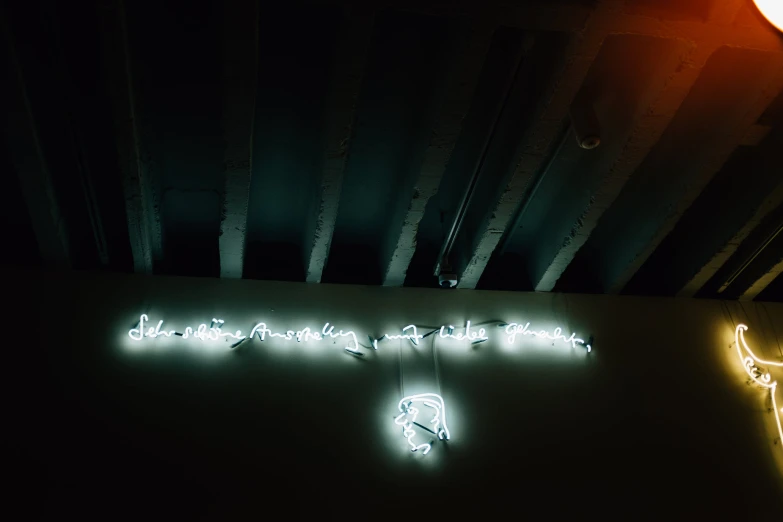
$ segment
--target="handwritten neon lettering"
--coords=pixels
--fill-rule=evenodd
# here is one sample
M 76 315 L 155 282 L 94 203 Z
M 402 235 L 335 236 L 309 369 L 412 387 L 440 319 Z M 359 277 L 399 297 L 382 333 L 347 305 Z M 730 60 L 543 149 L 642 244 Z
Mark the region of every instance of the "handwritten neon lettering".
M 321 341 L 328 337 L 332 338 L 347 337 L 351 338 L 351 344 L 344 347 L 347 351 L 360 354 L 358 341 L 356 335 L 353 331 L 347 331 L 339 330 L 336 334 L 333 327 L 327 322 L 320 332 L 312 330 L 308 327 L 295 331 L 289 330 L 284 333 L 274 332 L 267 327 L 266 323 L 260 322 L 254 326 L 250 334 L 251 339 L 255 334 L 262 342 L 267 336 L 272 337 L 281 338 L 287 341 L 294 340 L 298 342 L 312 340 Z
M 530 330 L 530 322 L 525 323 L 527 324 L 522 325 L 518 323 L 510 323 L 505 326 L 505 332 L 508 336 L 507 340 L 508 344 L 514 344 L 518 335 L 529 336 L 534 336 L 539 338 L 557 341 L 559 340 L 567 344 L 571 344 L 574 348 L 578 345 L 587 347 L 587 353 L 591 352 L 591 345 L 586 343 L 583 339 L 577 338 L 574 332 L 567 338 L 563 333 L 560 327 L 555 328 L 551 333 L 545 330 Z
M 213 317 L 211 322 L 187 327 L 180 331 L 164 328 L 164 319 L 152 323 L 147 314 L 141 314 L 136 325 L 127 332 L 130 339 L 137 342 L 147 339 L 178 336 L 184 339 L 194 339 L 206 341 L 234 340 L 231 349 L 246 341 L 256 338 L 261 341 L 272 338 L 288 341 L 323 341 L 330 339 L 347 338 L 346 351 L 356 355 L 362 355 L 360 348 L 368 348 L 359 344 L 356 332 L 349 330 L 336 330 L 334 326 L 327 322 L 320 330 L 307 327 L 294 330 L 276 331 L 265 322 L 258 322 L 246 336 L 241 330 L 231 331 L 224 331 L 225 320 Z M 385 339 L 394 340 L 408 340 L 417 347 L 420 341 L 433 334 L 438 333 L 438 338 L 459 341 L 465 341 L 475 344 L 489 340 L 486 329 L 473 327 L 471 321 L 467 321 L 465 327 L 457 329 L 452 325 L 444 325 L 427 333 L 420 334 L 416 325 L 410 324 L 402 328 L 400 333 L 385 334 L 378 338 L 369 337 L 372 347 L 377 350 L 380 341 Z M 566 338 L 559 327 L 551 332 L 544 330 L 531 330 L 529 322 L 523 325 L 518 323 L 500 324 L 506 330 L 508 344 L 513 344 L 519 335 L 528 336 L 561 341 L 574 347 L 578 345 L 584 346 L 591 352 L 591 345 L 573 334 Z
M 446 424 L 446 418 L 445 403 L 440 395 L 432 393 L 424 393 L 405 397 L 398 402 L 399 415 L 394 420 L 395 424 L 402 427 L 404 436 L 410 446 L 412 453 L 421 450 L 425 456 L 431 449 L 431 443 L 418 444 L 412 440 L 418 435 L 413 426 L 417 426 L 435 435 L 441 440 L 449 440 L 450 434 Z M 433 410 L 433 415 L 429 422 L 430 428 L 417 422 L 420 411 L 415 405 L 423 405 Z
M 444 332 L 445 326 L 441 326 L 439 332 L 439 337 L 444 338 L 448 338 L 458 340 L 466 340 L 472 342 L 489 340 L 488 339 L 485 328 L 479 328 L 477 332 L 471 332 L 471 322 L 467 321 L 465 329 L 465 333 L 461 333 L 453 334 L 454 326 L 450 325 L 445 333 Z
M 204 341 L 216 341 L 228 338 L 239 341 L 257 336 L 259 340 L 263 341 L 267 338 L 278 338 L 288 341 L 294 340 L 298 342 L 311 340 L 322 341 L 328 338 L 334 338 L 349 337 L 349 343 L 344 349 L 353 353 L 359 353 L 359 346 L 356 334 L 352 331 L 340 330 L 336 332 L 334 327 L 327 322 L 321 331 L 315 331 L 308 327 L 297 330 L 288 330 L 282 333 L 271 330 L 264 322 L 260 322 L 255 325 L 248 336 L 243 335 L 240 329 L 234 333 L 221 330 L 225 320 L 213 318 L 210 324 L 202 323 L 194 328 L 189 326 L 181 333 L 174 330 L 162 330 L 164 321 L 160 320 L 155 327 L 149 326 L 149 317 L 145 314 L 141 314 L 137 326 L 129 330 L 128 335 L 133 341 L 141 341 L 146 338 L 179 336 L 186 340 L 192 338 Z
M 418 345 L 419 340 L 423 339 L 425 336 L 418 334 L 417 327 L 412 324 L 402 328 L 402 334 L 383 334 L 380 338 L 372 340 L 373 347 L 377 350 L 378 348 L 378 342 L 384 339 L 388 339 L 392 340 L 397 339 L 407 339 L 411 341 L 414 345 Z M 410 333 L 404 333 L 410 330 Z
M 774 413 L 778 431 L 778 435 L 781 447 L 783 447 L 783 427 L 781 419 L 781 413 L 783 413 L 783 408 L 778 407 L 776 399 L 777 381 L 773 381 L 769 372 L 761 369 L 757 364 L 764 366 L 783 367 L 783 363 L 763 360 L 757 357 L 747 344 L 744 337 L 744 332 L 749 328 L 743 324 L 738 324 L 735 330 L 735 346 L 744 370 L 755 383 L 770 391 L 772 403 L 772 409 Z M 743 355 L 743 349 L 746 355 Z

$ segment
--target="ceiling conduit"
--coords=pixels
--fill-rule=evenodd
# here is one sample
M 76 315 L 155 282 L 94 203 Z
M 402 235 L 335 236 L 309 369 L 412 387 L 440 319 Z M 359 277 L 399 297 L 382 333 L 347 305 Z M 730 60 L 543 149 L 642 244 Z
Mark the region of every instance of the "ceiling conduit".
M 479 180 L 481 176 L 488 149 L 496 133 L 498 124 L 507 104 L 523 58 L 528 50 L 526 46 L 522 46 L 519 51 L 514 62 L 514 73 L 509 75 L 503 86 L 503 94 L 493 116 L 489 130 L 482 144 L 480 152 L 471 172 L 471 176 L 450 226 L 442 244 L 433 271 L 434 275 L 439 278 L 439 284 L 445 288 L 455 287 L 457 283 L 456 274 L 448 274 L 454 269 L 450 262 L 452 250 L 464 220 L 467 210 L 471 203 Z

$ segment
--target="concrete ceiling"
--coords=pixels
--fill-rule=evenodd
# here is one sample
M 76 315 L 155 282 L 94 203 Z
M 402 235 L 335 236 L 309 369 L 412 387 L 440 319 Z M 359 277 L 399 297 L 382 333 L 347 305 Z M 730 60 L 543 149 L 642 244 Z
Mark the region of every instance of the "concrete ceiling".
M 7 115 L 0 154 L 6 192 L 1 217 L 8 232 L 3 264 L 58 269 L 100 269 L 141 273 L 398 286 L 438 286 L 432 269 L 468 186 L 475 186 L 449 257 L 463 288 L 710 297 L 783 301 L 783 36 L 759 16 L 750 0 L 596 0 L 441 2 L 428 1 L 268 3 L 123 1 L 61 2 L 10 2 L 2 16 Z M 593 107 L 602 143 L 593 150 L 578 147 L 579 118 L 585 107 Z

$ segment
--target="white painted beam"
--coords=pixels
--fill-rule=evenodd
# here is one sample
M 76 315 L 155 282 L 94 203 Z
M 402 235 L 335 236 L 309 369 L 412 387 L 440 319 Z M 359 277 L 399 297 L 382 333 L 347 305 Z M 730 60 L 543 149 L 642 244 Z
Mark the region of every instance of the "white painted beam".
M 476 242 L 476 247 L 460 277 L 458 288 L 467 289 L 475 288 L 504 232 L 509 225 L 536 172 L 541 169 L 556 143 L 564 121 L 568 116 L 571 104 L 581 86 L 607 35 L 606 20 L 624 5 L 621 0 L 604 0 L 591 12 L 584 29 L 575 35 L 569 45 L 560 71 L 553 80 L 547 96 L 540 107 L 538 120 L 525 134 L 512 176 L 499 200 L 495 204 L 486 227 Z
M 462 123 L 469 110 L 472 99 L 491 41 L 495 26 L 495 21 L 480 17 L 473 25 L 462 55 L 446 89 L 446 98 L 440 108 L 419 172 L 414 188 L 414 195 L 409 204 L 396 245 L 386 268 L 383 280 L 383 286 L 402 286 L 405 280 L 407 270 L 416 248 L 416 239 L 419 224 L 424 215 L 427 204 L 431 197 L 436 194 L 446 167 L 462 130 Z
M 691 278 L 677 294 L 678 297 L 693 297 L 724 265 L 735 253 L 742 243 L 771 212 L 783 203 L 783 180 L 779 185 L 768 195 L 750 219 L 744 225 L 719 251 L 715 253 L 709 261 L 701 267 L 697 273 Z
M 337 217 L 345 165 L 352 137 L 359 95 L 365 70 L 365 64 L 370 46 L 375 12 L 359 9 L 348 11 L 340 34 L 331 74 L 332 78 L 327 106 L 327 139 L 321 185 L 321 198 L 318 210 L 315 216 L 315 224 L 311 247 L 306 255 L 306 282 L 319 283 L 328 258 Z
M 135 273 L 153 274 L 154 265 L 162 259 L 162 237 L 160 217 L 160 202 L 155 180 L 156 173 L 150 160 L 144 152 L 143 144 L 140 136 L 134 91 L 128 30 L 123 0 L 115 0 L 106 4 L 98 11 L 102 14 L 101 27 L 103 62 L 107 75 L 107 82 L 112 104 L 115 137 L 125 202 L 129 236 Z
M 747 301 L 752 300 L 758 296 L 765 288 L 783 272 L 783 258 L 782 258 L 766 272 L 749 286 L 741 295 L 739 299 L 742 301 Z
M 224 183 L 219 243 L 220 261 L 220 276 L 226 278 L 241 278 L 244 270 L 247 218 L 252 167 L 252 147 L 258 72 L 258 8 L 257 3 L 228 0 L 223 4 L 224 22 L 224 35 L 222 121 L 222 129 L 224 144 Z
M 16 173 L 29 214 L 43 263 L 51 268 L 67 268 L 71 265 L 68 236 L 47 163 L 42 150 L 35 122 L 10 28 L 4 19 L 2 27 L 6 50 L 12 70 L 6 85 L 6 95 L 11 97 L 10 108 L 4 120 L 4 132 L 8 140 L 8 152 Z
M 634 122 L 627 141 L 608 169 L 600 185 L 594 192 L 589 205 L 573 223 L 570 234 L 564 238 L 558 237 L 559 246 L 545 271 L 538 274 L 531 273 L 531 281 L 536 291 L 552 291 L 556 283 L 594 230 L 604 213 L 613 203 L 622 189 L 666 129 L 698 77 L 710 51 L 691 46 L 675 61 L 667 61 L 654 77 L 666 82 L 664 86 L 652 81 L 644 98 L 648 100 Z

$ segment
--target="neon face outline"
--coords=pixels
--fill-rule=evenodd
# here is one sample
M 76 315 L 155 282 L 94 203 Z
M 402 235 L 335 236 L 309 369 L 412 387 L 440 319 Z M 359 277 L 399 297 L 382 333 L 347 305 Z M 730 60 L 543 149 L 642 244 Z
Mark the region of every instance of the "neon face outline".
M 747 344 L 744 337 L 744 332 L 749 328 L 744 324 L 738 324 L 735 330 L 735 346 L 744 370 L 755 383 L 770 391 L 772 403 L 772 408 L 774 413 L 778 431 L 778 435 L 781 447 L 783 447 L 783 430 L 781 416 L 783 413 L 783 409 L 778 406 L 776 398 L 776 394 L 778 382 L 772 380 L 770 373 L 758 367 L 757 363 L 764 366 L 783 367 L 783 363 L 763 360 L 757 357 Z M 746 355 L 743 356 L 743 349 Z
M 507 340 L 508 344 L 514 344 L 516 340 L 517 335 L 529 336 L 531 335 L 536 337 L 555 341 L 560 340 L 566 343 L 571 344 L 574 349 L 577 345 L 586 347 L 589 354 L 591 351 L 591 345 L 586 343 L 582 338 L 577 338 L 575 333 L 571 333 L 570 337 L 566 337 L 562 332 L 562 328 L 558 327 L 551 333 L 545 330 L 541 330 L 537 331 L 529 329 L 530 321 L 523 325 L 516 323 L 510 323 L 505 326 L 505 333 L 508 335 Z
M 414 426 L 422 428 L 436 435 L 438 439 L 446 441 L 450 439 L 450 434 L 446 422 L 445 403 L 440 395 L 432 393 L 423 393 L 404 397 L 398 402 L 398 411 L 402 412 L 394 419 L 395 424 L 402 427 L 404 436 L 411 447 L 411 452 L 422 450 L 422 454 L 426 455 L 431 449 L 431 443 L 416 444 L 413 440 L 417 433 Z M 433 417 L 428 421 L 432 426 L 428 427 L 417 422 L 421 410 L 413 404 L 423 406 L 434 411 Z

